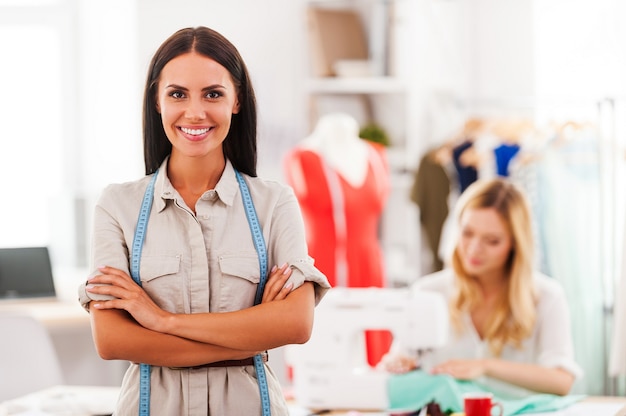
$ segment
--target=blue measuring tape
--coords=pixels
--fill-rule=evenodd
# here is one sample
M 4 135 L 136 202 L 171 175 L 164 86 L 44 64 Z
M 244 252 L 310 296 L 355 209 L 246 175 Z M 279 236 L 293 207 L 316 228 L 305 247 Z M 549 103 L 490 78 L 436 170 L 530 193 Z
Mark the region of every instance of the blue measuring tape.
M 261 303 L 263 293 L 267 277 L 267 251 L 255 208 L 248 187 L 240 173 L 234 170 L 239 184 L 247 219 L 252 233 L 254 245 L 258 255 L 260 270 L 260 278 L 255 297 L 255 305 Z M 158 170 L 154 174 L 144 194 L 132 246 L 131 265 L 131 275 L 135 282 L 141 286 L 141 282 L 139 274 L 140 262 L 147 224 L 152 205 L 154 190 L 154 184 L 157 176 Z M 266 374 L 262 356 L 258 353 L 254 358 L 254 362 L 259 388 L 263 416 L 271 416 L 269 393 Z M 151 366 L 143 363 L 140 366 L 140 385 L 139 416 L 150 416 L 150 378 Z
M 251 230 L 254 244 L 258 254 L 260 269 L 260 280 L 257 289 L 255 299 L 255 305 L 261 303 L 263 293 L 267 277 L 267 251 L 265 243 L 260 227 L 257 214 L 247 186 L 241 174 L 236 169 L 235 172 L 242 196 L 244 206 L 249 225 Z M 262 410 L 262 416 L 271 416 L 270 401 L 267 380 L 264 365 L 261 355 L 258 354 L 254 356 L 254 363 L 259 387 Z
M 133 241 L 130 270 L 133 280 L 140 286 L 142 285 L 139 272 L 140 268 L 140 262 L 147 224 L 152 205 L 154 190 L 154 185 L 158 171 L 157 169 L 149 183 L 144 195 L 136 227 Z M 140 363 L 140 385 L 139 416 L 150 416 L 150 379 L 151 365 Z

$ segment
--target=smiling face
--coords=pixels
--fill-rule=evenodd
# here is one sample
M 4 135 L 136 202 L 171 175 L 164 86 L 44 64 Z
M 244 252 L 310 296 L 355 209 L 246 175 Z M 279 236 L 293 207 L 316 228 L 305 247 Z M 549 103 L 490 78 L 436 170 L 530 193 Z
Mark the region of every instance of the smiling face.
M 513 238 L 509 228 L 499 213 L 493 208 L 466 208 L 460 218 L 460 231 L 458 251 L 463 267 L 467 273 L 478 278 L 501 277 L 505 275 L 507 263 L 513 246 Z
M 222 144 L 229 131 L 232 115 L 239 111 L 239 103 L 236 90 L 229 71 L 216 61 L 194 52 L 181 55 L 171 60 L 164 66 L 159 78 L 157 94 L 157 110 L 160 114 L 165 132 L 172 145 L 172 158 L 184 157 L 199 158 L 211 155 L 223 157 Z

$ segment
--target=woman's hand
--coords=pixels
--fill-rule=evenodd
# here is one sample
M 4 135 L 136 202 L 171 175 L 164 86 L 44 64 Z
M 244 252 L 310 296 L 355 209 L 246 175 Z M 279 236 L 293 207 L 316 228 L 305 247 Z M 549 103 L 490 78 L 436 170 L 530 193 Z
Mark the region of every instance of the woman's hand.
M 274 266 L 271 270 L 265 285 L 262 299 L 262 303 L 285 299 L 291 291 L 293 287 L 293 283 L 285 284 L 291 275 L 292 271 L 288 264 L 286 263 L 280 267 Z
M 487 364 L 486 360 L 476 359 L 470 360 L 450 360 L 436 366 L 431 371 L 432 374 L 447 374 L 457 379 L 464 380 L 470 380 L 478 378 L 486 374 L 487 370 Z
M 377 366 L 377 368 L 391 373 L 400 374 L 408 372 L 413 370 L 417 368 L 418 364 L 416 358 L 412 357 L 399 353 L 386 353 L 383 357 Z
M 161 332 L 160 328 L 170 314 L 157 306 L 154 302 L 147 294 L 128 274 L 121 270 L 111 267 L 104 266 L 99 268 L 102 274 L 89 279 L 86 290 L 91 293 L 113 296 L 116 299 L 101 301 L 92 301 L 90 307 L 103 310 L 108 309 L 122 309 L 130 313 L 139 324 L 148 329 Z

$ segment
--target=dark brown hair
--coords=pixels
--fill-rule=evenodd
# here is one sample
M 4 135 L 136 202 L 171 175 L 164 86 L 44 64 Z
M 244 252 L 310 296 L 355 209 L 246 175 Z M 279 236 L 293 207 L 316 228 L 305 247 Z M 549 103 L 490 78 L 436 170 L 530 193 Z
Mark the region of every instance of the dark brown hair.
M 236 47 L 223 36 L 214 30 L 204 27 L 182 29 L 174 33 L 157 50 L 150 63 L 144 92 L 143 115 L 143 135 L 145 171 L 147 175 L 153 173 L 171 152 L 172 148 L 163 128 L 161 116 L 157 111 L 156 100 L 159 79 L 162 70 L 169 61 L 185 53 L 195 52 L 214 60 L 228 70 L 237 91 L 240 106 L 238 114 L 233 114 L 231 126 L 223 145 L 224 154 L 237 170 L 250 176 L 256 176 L 257 145 L 256 140 L 257 119 L 256 100 L 247 68 Z

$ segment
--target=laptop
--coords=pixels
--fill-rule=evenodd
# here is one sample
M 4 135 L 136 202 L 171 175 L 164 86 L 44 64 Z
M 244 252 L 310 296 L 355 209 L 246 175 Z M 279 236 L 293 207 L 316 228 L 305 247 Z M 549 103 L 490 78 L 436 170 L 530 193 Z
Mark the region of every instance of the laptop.
M 47 247 L 19 247 L 17 248 L 0 248 L 0 302 L 5 301 L 34 300 L 38 301 L 49 300 L 57 300 L 49 251 Z

